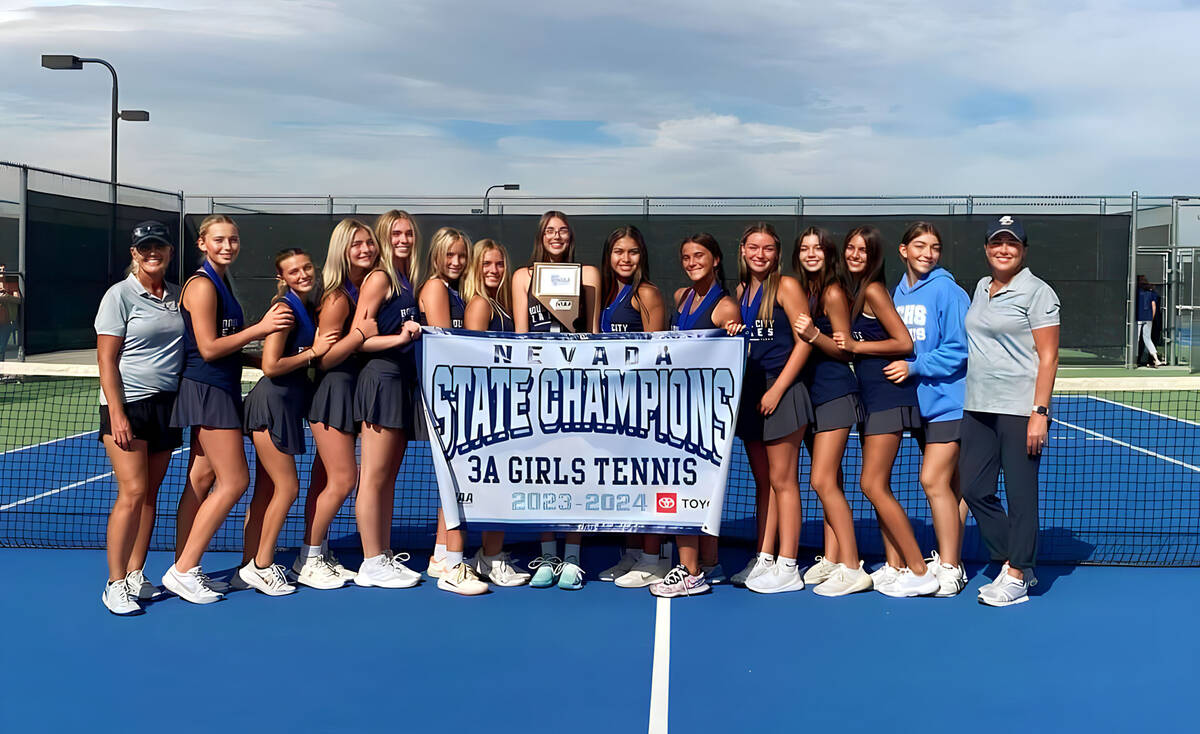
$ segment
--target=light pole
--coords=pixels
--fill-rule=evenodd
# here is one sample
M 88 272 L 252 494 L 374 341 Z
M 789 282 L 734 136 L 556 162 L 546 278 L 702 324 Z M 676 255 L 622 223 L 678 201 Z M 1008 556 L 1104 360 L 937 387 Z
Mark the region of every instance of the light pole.
M 72 55 L 56 55 L 42 54 L 41 65 L 45 68 L 55 70 L 75 70 L 82 69 L 84 63 L 97 63 L 107 68 L 112 76 L 111 122 L 110 171 L 110 181 L 114 187 L 117 183 L 118 120 L 145 122 L 149 121 L 149 112 L 142 110 L 132 110 L 118 111 L 118 81 L 115 69 L 109 62 L 98 58 L 83 58 Z
M 486 189 L 483 199 L 483 213 L 490 216 L 489 195 L 493 189 L 500 188 L 507 191 L 514 191 L 520 189 L 520 185 L 513 183 L 508 184 L 492 185 Z

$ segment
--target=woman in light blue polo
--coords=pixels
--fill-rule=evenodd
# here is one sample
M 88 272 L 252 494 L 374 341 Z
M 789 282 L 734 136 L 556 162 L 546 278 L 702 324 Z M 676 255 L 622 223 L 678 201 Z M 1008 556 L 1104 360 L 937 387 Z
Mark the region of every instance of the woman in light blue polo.
M 1048 433 L 1050 401 L 1058 363 L 1060 303 L 1055 291 L 1026 268 L 1027 238 L 1019 220 L 1004 215 L 990 224 L 984 249 L 992 273 L 978 281 L 965 321 L 968 343 L 968 368 L 959 464 L 965 497 L 993 560 L 1004 564 L 998 577 L 978 591 L 979 602 L 993 606 L 1007 606 L 1028 601 L 1028 588 L 1037 581 L 1032 572 L 1036 562 L 1038 531 L 1038 468 Z M 1000 469 L 1004 471 L 1007 511 L 996 494 Z
M 132 262 L 127 278 L 109 288 L 101 301 L 95 321 L 101 390 L 99 436 L 110 459 L 117 484 L 117 494 L 107 526 L 107 556 L 110 577 L 102 596 L 103 603 L 115 615 L 136 615 L 143 611 L 137 600 L 153 599 L 158 590 L 145 579 L 143 568 L 154 527 L 157 493 L 174 450 L 182 445 L 181 430 L 170 427 L 170 416 L 183 366 L 183 321 L 179 312 L 180 286 L 165 281 L 173 250 L 166 225 L 149 220 L 134 227 L 130 250 Z

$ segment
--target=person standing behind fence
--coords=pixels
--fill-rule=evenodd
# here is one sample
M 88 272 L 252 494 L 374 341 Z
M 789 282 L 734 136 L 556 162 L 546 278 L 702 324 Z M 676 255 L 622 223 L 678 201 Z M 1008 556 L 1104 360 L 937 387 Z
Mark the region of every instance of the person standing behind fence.
M 270 334 L 265 340 L 262 357 L 263 376 L 249 393 L 244 404 L 245 430 L 251 437 L 256 452 L 254 494 L 245 518 L 242 565 L 234 580 L 270 596 L 287 595 L 297 590 L 286 577 L 284 567 L 274 562 L 278 538 L 291 507 L 298 495 L 299 483 L 295 457 L 306 452 L 304 421 L 312 393 L 307 367 L 327 352 L 338 338 L 337 332 L 318 334 L 309 297 L 317 283 L 317 275 L 310 256 L 299 248 L 287 248 L 274 257 L 280 291 L 273 303 L 286 303 L 294 316 L 295 324 L 292 328 Z
M 304 539 L 292 569 L 298 583 L 317 589 L 335 589 L 354 579 L 357 574 L 343 566 L 328 547 L 329 527 L 358 481 L 358 461 L 356 455 L 358 424 L 354 418 L 353 400 L 361 363 L 357 350 L 367 339 L 378 332 L 374 319 L 354 322 L 360 287 L 366 277 L 379 263 L 380 249 L 371 231 L 358 220 L 346 219 L 335 226 L 330 238 L 321 278 L 323 291 L 318 312 L 317 330 L 323 334 L 337 334 L 338 338 L 328 352 L 314 362 L 317 368 L 316 385 L 307 417 L 317 451 L 306 496 Z M 385 231 L 412 224 L 390 212 L 379 217 Z
M 1149 366 L 1155 368 L 1163 364 L 1159 357 L 1152 336 L 1153 323 L 1158 313 L 1160 306 L 1160 299 L 1156 291 L 1152 288 L 1145 275 L 1137 275 L 1137 282 L 1138 287 L 1136 309 L 1137 327 L 1140 343 L 1144 344 L 1149 356 Z
M 145 579 L 144 565 L 155 522 L 157 493 L 174 451 L 182 445 L 182 430 L 168 425 L 183 365 L 183 321 L 179 311 L 180 286 L 164 281 L 173 250 L 166 225 L 149 220 L 134 227 L 130 252 L 132 261 L 127 278 L 109 288 L 100 303 L 95 322 L 101 391 L 99 436 L 112 465 L 118 492 L 107 523 L 107 548 L 109 578 L 101 600 L 113 615 L 134 615 L 144 612 L 136 600 L 152 600 L 159 590 Z
M 963 526 L 967 509 L 961 498 L 958 464 L 962 413 L 966 383 L 967 349 L 964 319 L 970 300 L 949 272 L 939 266 L 942 247 L 939 231 L 929 222 L 915 222 L 903 235 L 898 251 L 907 268 L 892 297 L 914 341 L 914 356 L 889 363 L 882 372 L 890 380 L 899 384 L 915 384 L 922 425 L 912 431 L 923 453 L 920 481 L 928 499 L 939 549 L 932 552 L 931 563 L 939 582 L 938 598 L 958 595 L 967 584 L 961 560 Z
M 959 462 L 964 494 L 993 560 L 1004 562 L 999 576 L 979 589 L 978 601 L 991 606 L 1007 606 L 1028 601 L 1028 588 L 1037 582 L 1034 573 L 1038 540 L 1038 476 L 1041 454 L 1048 437 L 1050 402 L 1058 364 L 1060 302 L 1054 290 L 1026 267 L 1027 239 L 1019 220 L 1003 215 L 989 225 L 984 251 L 992 274 L 979 280 L 965 319 L 969 353 L 962 435 L 962 452 Z M 1004 471 L 1007 514 L 997 494 L 999 471 Z
M 18 277 L 7 275 L 5 265 L 0 264 L 0 362 L 5 360 L 7 348 L 10 341 L 20 342 L 13 339 L 19 324 L 19 308 L 22 301 Z
M 175 563 L 164 574 L 163 585 L 188 602 L 205 604 L 221 600 L 222 594 L 214 591 L 200 566 L 202 555 L 234 504 L 243 496 L 250 482 L 244 445 L 241 387 L 242 347 L 293 325 L 293 313 L 283 304 L 274 304 L 257 324 L 244 328 L 243 312 L 228 283 L 228 270 L 240 252 L 240 238 L 237 226 L 227 215 L 209 215 L 199 226 L 198 246 L 206 259 L 185 285 L 180 299 L 184 328 L 185 365 L 171 418 L 171 427 L 192 427 L 187 483 L 178 510 Z

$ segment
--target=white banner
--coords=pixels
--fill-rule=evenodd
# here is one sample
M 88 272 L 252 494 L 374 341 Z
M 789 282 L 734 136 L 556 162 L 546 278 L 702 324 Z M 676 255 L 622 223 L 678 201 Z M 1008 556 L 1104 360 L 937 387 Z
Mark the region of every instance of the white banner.
M 422 337 L 422 392 L 434 463 L 448 528 L 465 522 L 478 529 L 519 526 L 548 530 L 594 532 L 705 533 L 718 536 L 744 368 L 745 342 L 718 330 L 609 335 L 478 333 L 425 328 Z

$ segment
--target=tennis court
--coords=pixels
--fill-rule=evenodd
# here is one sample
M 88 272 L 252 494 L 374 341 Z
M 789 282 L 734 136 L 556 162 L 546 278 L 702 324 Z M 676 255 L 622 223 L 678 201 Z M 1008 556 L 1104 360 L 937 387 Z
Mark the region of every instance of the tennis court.
M 126 728 L 137 721 L 183 731 L 219 726 L 264 730 L 355 731 L 489 728 L 498 731 L 759 731 L 792 731 L 817 724 L 852 730 L 894 729 L 1008 731 L 1017 726 L 1063 731 L 1159 730 L 1186 726 L 1200 646 L 1189 633 L 1200 594 L 1200 397 L 1193 379 L 1060 381 L 1055 399 L 1055 425 L 1043 464 L 1041 577 L 1030 604 L 999 611 L 975 603 L 985 557 L 972 523 L 967 533 L 968 591 L 953 599 L 892 600 L 875 593 L 825 600 L 808 593 L 762 596 L 720 585 L 708 596 L 671 601 L 593 581 L 579 594 L 516 587 L 471 600 L 440 592 L 429 581 L 408 592 L 348 587 L 331 593 L 305 589 L 284 600 L 241 591 L 208 608 L 162 598 L 134 621 L 108 615 L 99 604 L 105 520 L 115 489 L 94 430 L 96 384 L 88 369 L 6 366 L 32 373 L 0 383 L 0 543 L 20 547 L 4 551 L 0 607 L 9 626 L 9 660 L 0 678 L 8 700 L 0 720 L 5 731 Z M 435 495 L 426 447 L 414 443 L 401 473 L 394 541 L 422 568 L 432 537 Z M 732 472 L 725 514 L 724 564 L 730 572 L 744 564 L 753 530 L 751 484 L 744 462 Z M 174 459 L 159 500 L 159 526 L 147 570 L 154 580 L 170 562 L 174 507 L 183 484 L 186 446 Z M 894 477 L 895 494 L 912 514 L 923 548 L 933 542 L 927 507 L 915 478 L 917 446 L 906 438 Z M 846 457 L 847 482 L 868 564 L 878 562 L 878 533 L 853 480 L 860 454 L 854 437 Z M 330 534 L 348 565 L 358 562 L 350 505 Z M 594 574 L 619 556 L 616 540 L 585 545 L 584 566 Z M 804 543 L 814 554 L 820 535 L 819 506 L 806 492 Z M 219 533 L 213 548 L 238 549 L 242 504 Z M 205 569 L 223 579 L 238 565 L 238 553 L 208 554 Z M 280 562 L 290 563 L 300 527 L 299 503 L 284 532 Z M 516 555 L 527 561 L 536 551 L 532 543 L 517 542 Z

